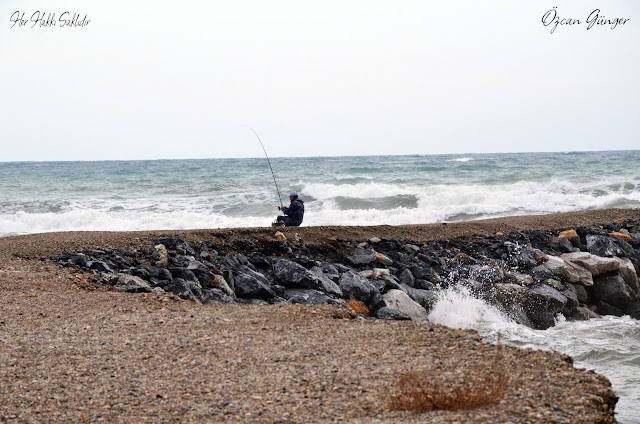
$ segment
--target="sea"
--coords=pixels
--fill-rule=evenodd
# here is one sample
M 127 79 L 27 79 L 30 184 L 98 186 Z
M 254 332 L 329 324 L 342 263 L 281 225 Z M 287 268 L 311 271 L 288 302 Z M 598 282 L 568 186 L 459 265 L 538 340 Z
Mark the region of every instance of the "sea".
M 287 205 L 289 192 L 295 189 L 305 204 L 304 226 L 339 225 L 399 225 L 464 221 L 505 216 L 539 214 L 608 208 L 640 208 L 640 150 L 627 151 L 428 155 L 287 158 L 266 158 L 222 159 L 48 162 L 0 162 L 0 237 L 41 232 L 106 230 L 111 231 L 246 227 L 268 227 L 279 213 L 277 206 Z M 626 317 L 609 317 L 583 322 L 567 322 L 559 317 L 557 325 L 544 331 L 530 329 L 513 323 L 490 306 L 462 292 L 446 292 L 431 314 L 431 320 L 453 327 L 475 328 L 489 341 L 495 341 L 499 332 L 503 343 L 540 349 L 552 349 L 571 355 L 577 366 L 591 369 L 608 376 L 620 398 L 616 411 L 620 423 L 640 423 L 640 322 Z

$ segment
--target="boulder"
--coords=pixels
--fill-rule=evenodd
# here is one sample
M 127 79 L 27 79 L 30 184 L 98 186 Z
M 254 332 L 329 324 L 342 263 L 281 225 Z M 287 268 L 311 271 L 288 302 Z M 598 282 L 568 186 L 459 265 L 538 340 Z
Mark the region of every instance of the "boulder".
M 569 285 L 566 289 L 560 292 L 568 299 L 566 303 L 562 310 L 563 315 L 568 318 L 574 315 L 578 307 L 580 302 L 579 302 L 576 290 L 573 285 Z
M 582 321 L 587 320 L 594 318 L 598 318 L 599 316 L 598 314 L 592 311 L 588 308 L 587 307 L 579 306 L 574 313 L 570 318 L 572 320 L 578 320 Z
M 486 295 L 488 300 L 495 305 L 504 313 L 516 322 L 533 328 L 533 325 L 527 315 L 524 308 L 524 304 L 528 296 L 528 292 L 527 288 L 519 284 L 503 283 L 499 283 L 491 286 Z
M 411 320 L 411 317 L 405 313 L 395 309 L 387 307 L 382 307 L 377 310 L 374 315 L 376 318 L 384 320 Z
M 609 235 L 586 235 L 587 249 L 592 254 L 605 257 L 611 257 L 615 256 L 620 257 L 624 257 L 633 256 L 634 253 L 633 248 L 630 244 L 615 236 Z
M 569 229 L 571 230 L 566 230 L 559 233 L 558 237 L 559 239 L 564 238 L 575 238 L 579 239 L 580 238 L 576 231 L 573 229 Z
M 234 293 L 233 298 L 221 290 L 216 288 L 209 289 L 203 289 L 203 293 L 202 304 L 208 304 L 212 303 L 217 304 L 229 304 L 234 303 L 235 295 Z
M 287 300 L 287 303 L 316 304 L 344 304 L 345 302 L 340 299 L 336 299 L 325 294 L 317 290 L 295 288 L 285 290 L 282 297 Z
M 357 246 L 354 250 L 351 255 L 346 257 L 347 261 L 351 264 L 355 266 L 366 265 L 371 263 L 376 260 L 376 252 L 372 248 L 368 247 L 363 247 Z
M 567 302 L 567 298 L 557 290 L 547 285 L 540 285 L 535 287 L 528 289 L 527 298 L 525 302 L 525 309 L 528 317 L 531 321 L 534 328 L 541 329 L 547 329 L 555 324 L 555 315 L 561 312 Z
M 623 316 L 624 314 L 623 310 L 602 301 L 601 301 L 596 304 L 596 310 L 598 314 L 603 315 L 611 315 L 619 317 Z
M 630 315 L 632 319 L 633 318 L 637 320 L 640 320 L 640 301 L 636 301 L 636 302 L 631 304 L 626 310 L 626 314 Z
M 580 304 L 589 304 L 591 303 L 589 294 L 587 290 L 583 285 L 579 284 L 572 284 L 568 283 L 567 286 L 571 288 L 576 294 L 578 300 Z
M 146 281 L 139 277 L 126 274 L 117 274 L 118 277 L 116 285 L 116 290 L 121 291 L 134 293 L 149 292 L 153 292 L 153 287 Z
M 628 243 L 631 243 L 632 241 L 632 237 L 628 234 L 623 233 L 621 232 L 616 232 L 618 231 L 610 233 L 610 234 Z
M 548 261 L 542 265 L 549 270 L 555 275 L 562 278 L 571 283 L 579 283 L 585 286 L 593 286 L 593 278 L 591 273 L 586 269 L 570 261 L 566 261 L 560 257 L 548 255 Z
M 510 283 L 526 286 L 532 285 L 534 282 L 534 278 L 528 274 L 524 274 L 517 272 L 504 271 L 504 281 Z
M 370 316 L 370 311 L 369 309 L 363 302 L 355 300 L 348 300 L 347 305 L 355 314 L 359 315 Z
M 202 295 L 202 288 L 198 281 L 188 281 L 181 278 L 175 278 L 168 286 L 168 290 L 172 292 L 182 298 L 186 300 L 192 300 L 198 303 L 201 303 Z
M 234 278 L 235 288 L 235 293 L 238 297 L 254 299 L 268 299 L 277 295 L 271 286 L 264 283 L 254 276 L 240 271 Z
M 427 319 L 427 312 L 421 305 L 411 299 L 408 294 L 400 290 L 391 290 L 383 295 L 383 301 L 385 305 L 383 308 L 378 309 L 377 313 L 379 313 L 380 309 L 389 308 L 394 309 L 405 314 L 415 321 L 423 321 Z
M 96 261 L 87 261 L 87 266 L 90 270 L 94 270 L 99 272 L 112 273 L 114 272 L 111 268 L 106 262 L 102 261 Z
M 422 306 L 425 310 L 425 311 L 429 312 L 438 300 L 438 292 L 434 290 L 425 290 L 413 288 L 406 286 L 399 289 L 408 294 L 410 298 Z
M 226 281 L 223 276 L 217 275 L 215 275 L 211 283 L 212 287 L 213 287 L 220 290 L 228 296 L 232 298 L 236 297 L 235 293 L 230 287 Z
M 377 252 L 375 254 L 375 260 L 387 266 L 389 266 L 393 265 L 393 260 L 387 256 L 381 253 Z
M 399 281 L 400 283 L 410 287 L 414 287 L 415 279 L 415 278 L 412 272 L 408 269 L 404 269 L 401 273 L 399 277 Z
M 619 263 L 619 273 L 627 285 L 629 286 L 633 293 L 638 293 L 639 289 L 639 283 L 637 273 L 633 263 L 630 259 L 626 258 L 620 258 L 616 257 L 611 259 L 613 259 Z
M 630 288 L 619 274 L 606 274 L 595 278 L 593 287 L 591 291 L 595 301 L 600 302 L 604 302 L 618 309 L 623 310 L 628 307 L 632 299 L 632 294 Z
M 324 273 L 322 268 L 318 267 L 313 267 L 310 271 L 318 278 L 316 287 L 314 288 L 328 294 L 334 295 L 339 297 L 343 297 L 343 292 L 339 286 L 330 278 Z
M 160 267 L 166 267 L 169 265 L 168 258 L 168 254 L 165 245 L 161 244 L 154 245 L 154 251 L 151 258 L 155 260 L 155 266 Z
M 339 281 L 339 285 L 344 294 L 344 296 L 350 300 L 359 300 L 368 303 L 372 300 L 375 294 L 379 294 L 379 292 L 371 282 L 360 274 L 353 271 L 349 271 L 342 276 Z
M 587 252 L 575 252 L 571 253 L 563 254 L 560 257 L 566 261 L 569 261 L 586 269 L 591 273 L 593 277 L 619 269 L 620 265 L 616 258 L 608 258 L 594 255 Z

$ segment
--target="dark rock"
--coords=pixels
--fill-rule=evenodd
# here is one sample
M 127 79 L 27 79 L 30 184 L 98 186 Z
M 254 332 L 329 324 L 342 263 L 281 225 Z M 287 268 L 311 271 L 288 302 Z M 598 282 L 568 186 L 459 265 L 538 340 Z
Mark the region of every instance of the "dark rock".
M 87 264 L 87 257 L 84 255 L 73 255 L 68 259 L 69 263 L 81 268 L 86 266 Z
M 256 276 L 247 274 L 248 273 L 240 272 L 235 277 L 235 286 L 234 291 L 237 296 L 242 298 L 263 299 L 268 299 L 277 295 L 272 288 L 268 285 L 259 280 Z
M 373 249 L 369 247 L 365 248 L 361 247 L 356 247 L 351 255 L 346 257 L 347 261 L 351 264 L 355 266 L 365 265 L 373 263 L 376 259 L 376 253 Z
M 359 300 L 365 303 L 372 299 L 375 294 L 379 292 L 370 281 L 358 273 L 351 271 L 344 274 L 339 281 L 339 285 L 343 292 L 345 297 L 352 300 Z
M 599 256 L 608 257 L 618 256 L 619 257 L 629 257 L 634 255 L 633 247 L 626 242 L 615 236 L 609 235 L 589 235 L 586 237 L 587 245 L 587 250 L 591 253 Z
M 429 313 L 438 300 L 438 292 L 434 290 L 425 290 L 413 288 L 406 286 L 399 288 L 408 294 L 410 298 L 419 304 Z
M 382 307 L 377 310 L 374 315 L 376 318 L 384 320 L 411 320 L 411 317 L 404 313 L 392 308 L 386 307 Z
M 594 285 L 592 288 L 591 293 L 595 301 L 600 302 L 604 302 L 616 308 L 623 310 L 628 307 L 631 302 L 632 298 L 630 289 L 619 274 L 615 273 L 616 274 L 606 274 L 594 278 Z
M 167 270 L 169 270 L 173 278 L 180 278 L 187 281 L 198 281 L 198 280 L 192 270 L 187 269 L 189 268 L 183 267 L 171 267 Z
M 436 285 L 429 281 L 421 279 L 416 279 L 415 281 L 414 288 L 418 289 L 427 290 L 434 290 L 436 289 Z
M 627 308 L 625 312 L 633 318 L 639 320 L 640 320 L 640 301 L 638 301 L 630 305 Z
M 567 298 L 561 293 L 552 287 L 545 285 L 539 285 L 528 290 L 527 299 L 525 305 L 526 312 L 534 327 L 538 329 L 545 329 L 555 325 L 555 315 L 561 311 L 567 302 Z
M 399 281 L 400 283 L 410 287 L 414 287 L 415 279 L 413 272 L 408 269 L 404 269 L 401 273 L 399 277 Z
M 531 269 L 529 273 L 535 281 L 539 282 L 543 282 L 550 279 L 557 279 L 553 272 L 543 265 L 539 265 Z
M 562 253 L 569 253 L 573 251 L 574 247 L 569 238 L 563 237 L 558 239 L 558 250 Z
M 139 277 L 126 274 L 118 274 L 118 278 L 116 288 L 117 290 L 122 291 L 133 293 L 152 292 L 153 290 L 150 284 L 146 281 Z
M 562 310 L 563 315 L 568 318 L 574 315 L 580 302 L 579 303 L 577 292 L 573 285 L 568 284 L 566 289 L 560 292 L 568 299 L 566 303 Z
M 269 269 L 271 268 L 271 264 L 266 258 L 262 257 L 253 257 L 249 259 L 249 262 L 254 266 L 259 269 Z
M 603 315 L 611 315 L 619 317 L 623 316 L 624 314 L 623 310 L 620 309 L 605 302 L 601 301 L 596 304 L 596 310 L 598 314 Z
M 317 266 L 316 261 L 305 256 L 301 256 L 300 258 L 295 258 L 295 262 L 301 265 L 305 268 L 307 269 L 311 269 L 312 267 Z
M 323 273 L 329 278 L 333 281 L 336 282 L 338 281 L 340 277 L 340 273 L 335 265 L 331 264 L 324 264 L 322 268 Z
M 313 267 L 310 271 L 318 278 L 317 282 L 314 288 L 325 293 L 326 293 L 341 297 L 343 296 L 343 292 L 336 282 L 335 282 L 324 273 L 322 268 L 318 267 Z
M 600 316 L 599 315 L 589 309 L 590 308 L 580 306 L 578 308 L 577 306 L 575 313 L 569 318 L 572 320 L 578 320 L 582 321 L 587 320 L 594 318 L 598 318 Z
M 151 278 L 154 278 L 162 280 L 170 280 L 172 279 L 172 275 L 170 271 L 164 268 L 152 266 L 150 267 L 149 268 L 149 274 Z
M 180 297 L 187 300 L 193 300 L 200 303 L 202 298 L 202 289 L 198 281 L 188 281 L 181 278 L 175 278 L 168 286 L 169 290 Z
M 111 268 L 106 262 L 102 261 L 88 261 L 87 263 L 87 267 L 92 270 L 98 271 L 99 272 L 114 273 L 114 272 Z
M 316 290 L 310 289 L 287 289 L 283 294 L 283 298 L 287 300 L 288 303 L 319 304 L 344 304 L 345 302 L 341 299 L 336 299 L 326 294 Z
M 221 290 L 216 288 L 209 289 L 203 289 L 203 294 L 202 303 L 205 304 L 209 303 L 224 304 L 228 304 L 235 303 L 234 299 L 230 296 L 226 294 Z
M 580 304 L 590 304 L 590 297 L 588 292 L 584 286 L 580 284 L 573 284 L 567 283 L 566 285 L 571 287 L 576 294 L 578 300 Z
M 382 279 L 385 285 L 383 290 L 380 290 L 381 293 L 385 292 L 392 289 L 397 289 L 406 291 L 404 287 L 410 287 L 410 286 L 400 283 L 396 278 L 391 276 L 392 277 L 386 277 Z

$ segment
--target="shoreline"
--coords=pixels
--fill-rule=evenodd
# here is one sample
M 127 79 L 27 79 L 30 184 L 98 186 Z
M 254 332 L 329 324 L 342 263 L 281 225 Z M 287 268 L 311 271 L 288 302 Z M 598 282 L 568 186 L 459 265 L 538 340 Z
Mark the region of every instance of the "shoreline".
M 130 248 L 148 246 L 156 237 L 178 235 L 188 241 L 212 240 L 231 244 L 249 240 L 260 242 L 273 240 L 274 228 L 236 228 L 212 230 L 44 233 L 0 238 L 0 304 L 4 305 L 0 328 L 0 360 L 5 365 L 0 373 L 0 395 L 7 400 L 0 405 L 0 421 L 15 422 L 36 419 L 40 421 L 73 420 L 200 422 L 439 422 L 444 421 L 511 422 L 614 422 L 613 409 L 616 399 L 606 377 L 572 367 L 569 357 L 552 351 L 537 351 L 507 347 L 506 354 L 510 379 L 505 397 L 494 405 L 466 411 L 434 411 L 421 414 L 387 409 L 388 390 L 401 373 L 416 369 L 434 368 L 464 374 L 480 360 L 482 346 L 475 331 L 455 330 L 425 322 L 401 321 L 366 321 L 343 315 L 344 309 L 325 305 L 195 305 L 170 294 L 130 294 L 113 291 L 93 283 L 90 274 L 40 261 L 42 257 L 89 248 Z M 400 226 L 286 228 L 283 232 L 291 241 L 297 233 L 301 243 L 322 243 L 340 238 L 354 240 L 374 237 L 421 241 L 532 230 L 552 230 L 624 219 L 640 219 L 640 210 L 614 209 L 547 215 L 511 217 L 459 223 Z

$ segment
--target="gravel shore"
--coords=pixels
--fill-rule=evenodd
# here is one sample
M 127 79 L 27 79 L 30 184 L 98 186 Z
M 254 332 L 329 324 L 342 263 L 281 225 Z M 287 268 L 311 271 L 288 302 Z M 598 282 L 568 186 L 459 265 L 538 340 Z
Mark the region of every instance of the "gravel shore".
M 91 275 L 45 263 L 41 258 L 91 247 L 146 247 L 157 237 L 176 234 L 188 241 L 212 240 L 218 242 L 272 239 L 273 229 L 241 229 L 137 232 L 75 232 L 40 234 L 0 238 L 0 422 L 224 422 L 305 423 L 316 422 L 393 423 L 430 422 L 597 423 L 614 422 L 612 406 L 616 400 L 607 378 L 573 367 L 569 358 L 556 352 L 506 348 L 502 362 L 509 375 L 505 397 L 493 405 L 466 411 L 434 411 L 423 413 L 389 410 L 389 401 L 395 382 L 403 373 L 414 370 L 435 370 L 453 380 L 492 360 L 493 348 L 482 344 L 475 332 L 450 329 L 425 322 L 359 320 L 342 307 L 297 305 L 246 306 L 236 305 L 195 305 L 170 294 L 132 294 L 110 291 L 93 283 Z M 442 225 L 355 227 L 306 227 L 284 230 L 290 241 L 297 237 L 307 243 L 329 242 L 337 237 L 352 239 L 376 237 L 425 241 L 462 235 L 571 227 L 640 216 L 639 210 L 601 210 L 542 216 L 516 217 Z

